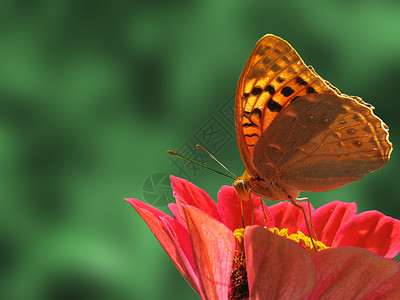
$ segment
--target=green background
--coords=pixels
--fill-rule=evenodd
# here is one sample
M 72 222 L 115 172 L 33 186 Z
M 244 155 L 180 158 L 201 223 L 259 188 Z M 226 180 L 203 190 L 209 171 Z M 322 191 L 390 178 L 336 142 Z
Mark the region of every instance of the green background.
M 400 219 L 400 192 L 397 186 L 399 157 L 396 145 L 400 145 L 399 96 L 400 58 L 400 2 L 394 1 L 148 1 L 20 1 L 9 1 L 0 3 L 0 141 L 1 176 L 0 229 L 0 299 L 198 299 L 177 271 L 146 225 L 123 198 L 129 196 L 155 203 L 163 209 L 168 198 L 156 198 L 166 192 L 164 174 L 182 175 L 182 171 L 172 165 L 167 149 L 177 150 L 202 138 L 201 130 L 212 123 L 212 128 L 218 125 L 224 134 L 218 148 L 211 139 L 206 144 L 234 173 L 241 174 L 244 170 L 234 137 L 233 116 L 224 119 L 221 108 L 233 107 L 232 97 L 240 74 L 255 43 L 266 33 L 273 33 L 289 41 L 307 63 L 313 65 L 318 73 L 345 93 L 359 96 L 376 107 L 375 113 L 389 125 L 395 150 L 388 165 L 360 181 L 334 191 L 308 195 L 316 208 L 330 200 L 356 201 L 360 211 L 375 209 Z M 208 191 L 214 200 L 220 185 L 232 183 L 230 179 L 202 170 L 193 170 L 182 162 L 193 183 Z

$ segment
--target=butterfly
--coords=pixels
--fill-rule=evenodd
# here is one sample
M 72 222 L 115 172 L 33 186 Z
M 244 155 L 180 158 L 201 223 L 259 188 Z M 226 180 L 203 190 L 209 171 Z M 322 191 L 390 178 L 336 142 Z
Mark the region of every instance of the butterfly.
M 373 112 L 373 106 L 362 101 L 359 97 L 345 95 L 327 81 L 320 77 L 311 66 L 306 65 L 295 50 L 284 40 L 270 33 L 259 40 L 251 54 L 238 82 L 235 100 L 235 126 L 240 153 L 246 169 L 243 175 L 237 178 L 233 185 L 240 196 L 251 192 L 268 200 L 289 200 L 294 204 L 301 191 L 311 191 L 316 192 L 332 190 L 360 179 L 367 174 L 384 166 L 389 160 L 392 146 L 388 138 L 388 127 Z

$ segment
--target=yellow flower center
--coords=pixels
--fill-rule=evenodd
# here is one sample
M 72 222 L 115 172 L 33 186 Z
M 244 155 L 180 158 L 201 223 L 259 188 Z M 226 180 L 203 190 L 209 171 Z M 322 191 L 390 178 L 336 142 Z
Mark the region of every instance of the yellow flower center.
M 244 236 L 245 228 L 238 228 L 234 230 L 234 235 L 238 242 L 239 246 L 243 251 L 243 246 Z
M 273 233 L 286 238 L 294 241 L 298 243 L 309 252 L 310 255 L 314 255 L 317 252 L 325 249 L 330 248 L 320 241 L 310 238 L 300 231 L 296 231 L 298 232 L 293 234 L 288 235 L 288 229 L 284 228 L 280 230 L 278 228 L 274 227 L 272 228 L 267 228 Z M 316 252 L 314 249 L 312 241 L 313 241 L 316 248 Z
M 288 228 L 279 229 L 276 227 L 272 228 L 268 228 L 271 232 L 275 234 L 286 238 L 294 241 L 298 243 L 309 252 L 310 255 L 314 255 L 318 251 L 330 248 L 320 241 L 310 238 L 300 231 L 296 233 L 288 235 Z M 239 228 L 234 231 L 234 235 L 238 242 L 240 249 L 243 249 L 243 244 L 245 228 Z M 315 252 L 314 248 L 312 241 L 313 241 L 316 248 Z

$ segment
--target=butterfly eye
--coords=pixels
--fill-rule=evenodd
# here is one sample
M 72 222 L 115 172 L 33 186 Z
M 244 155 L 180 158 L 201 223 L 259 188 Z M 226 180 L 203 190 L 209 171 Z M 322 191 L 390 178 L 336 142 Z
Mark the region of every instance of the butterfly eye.
M 237 193 L 241 196 L 247 194 L 247 189 L 245 185 L 245 183 L 243 179 L 239 177 L 234 181 L 233 185 Z

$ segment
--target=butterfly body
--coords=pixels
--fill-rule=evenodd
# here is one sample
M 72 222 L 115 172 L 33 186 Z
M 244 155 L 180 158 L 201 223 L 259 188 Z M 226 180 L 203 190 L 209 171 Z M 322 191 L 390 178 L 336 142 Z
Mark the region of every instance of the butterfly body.
M 237 178 L 233 184 L 233 185 L 238 193 L 243 199 L 247 199 L 249 191 L 258 196 L 271 200 L 287 200 L 296 199 L 299 195 L 300 191 L 294 189 L 284 182 L 279 179 L 279 177 L 272 177 L 268 178 L 258 177 L 251 177 L 246 170 L 243 175 Z
M 360 98 L 347 96 L 317 75 L 313 68 L 306 66 L 297 53 L 287 42 L 273 35 L 266 35 L 256 45 L 243 71 L 238 84 L 235 103 L 235 122 L 239 147 L 246 170 L 243 175 L 236 180 L 234 186 L 240 195 L 249 191 L 270 200 L 295 200 L 301 191 L 327 191 L 361 179 L 365 175 L 382 167 L 389 159 L 392 146 L 388 139 L 388 129 L 380 119 L 373 114 L 372 106 L 363 102 Z

